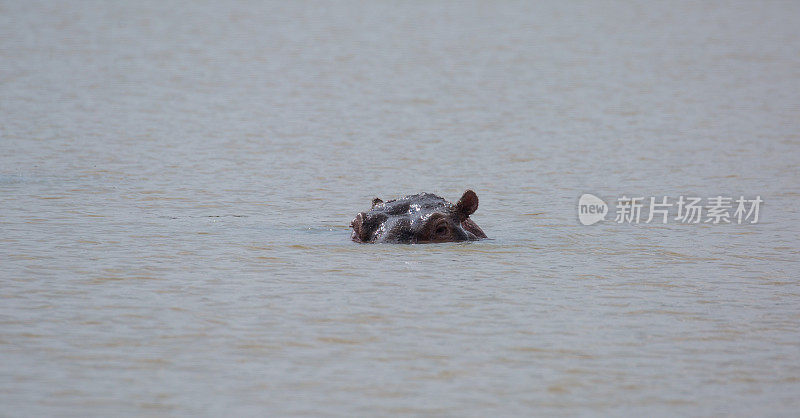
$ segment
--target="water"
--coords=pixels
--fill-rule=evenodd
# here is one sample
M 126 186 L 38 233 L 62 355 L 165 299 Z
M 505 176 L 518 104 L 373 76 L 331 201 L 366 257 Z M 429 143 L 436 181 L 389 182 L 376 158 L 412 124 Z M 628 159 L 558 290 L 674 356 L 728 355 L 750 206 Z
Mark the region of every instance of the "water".
M 470 415 L 794 415 L 800 405 L 799 169 L 800 161 L 800 2 L 623 4 L 619 3 L 237 2 L 5 2 L 0 10 L 0 415 Z M 469 187 L 482 199 L 473 220 L 493 239 L 464 245 L 358 245 L 349 241 L 348 222 L 376 196 L 387 199 L 427 190 L 454 201 Z M 765 202 L 756 225 L 632 225 L 604 222 L 587 228 L 576 221 L 576 202 L 581 193 L 594 193 L 612 203 L 618 196 L 761 196 Z

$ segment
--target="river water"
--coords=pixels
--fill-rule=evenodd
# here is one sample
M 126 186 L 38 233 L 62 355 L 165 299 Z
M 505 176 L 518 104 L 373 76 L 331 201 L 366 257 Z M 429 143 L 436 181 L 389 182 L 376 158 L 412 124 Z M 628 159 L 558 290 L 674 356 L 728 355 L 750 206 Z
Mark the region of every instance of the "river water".
M 800 210 L 800 2 L 569 2 L 469 2 L 322 2 L 2 1 L 0 13 L 0 416 L 262 415 L 439 415 L 443 416 L 576 415 L 794 415 L 800 407 Z M 471 243 L 420 245 L 359 245 L 350 241 L 349 221 L 377 195 L 385 200 L 427 190 L 454 201 L 469 187 L 477 192 L 481 205 L 472 218 L 493 239 Z M 621 196 L 761 197 L 757 224 L 614 223 L 614 212 L 592 227 L 578 223 L 577 200 L 589 192 L 612 204 Z

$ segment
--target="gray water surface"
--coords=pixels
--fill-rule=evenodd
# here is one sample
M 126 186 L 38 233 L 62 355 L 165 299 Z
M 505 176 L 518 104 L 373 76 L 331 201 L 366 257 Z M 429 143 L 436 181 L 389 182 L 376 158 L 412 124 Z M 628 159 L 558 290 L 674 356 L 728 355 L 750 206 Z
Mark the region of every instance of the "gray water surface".
M 800 210 L 800 2 L 527 3 L 321 2 L 1 1 L 0 18 L 0 416 L 263 415 L 429 415 L 458 416 L 567 415 L 795 415 L 800 407 Z M 481 204 L 473 218 L 492 240 L 436 245 L 361 245 L 350 242 L 348 223 L 377 195 L 385 200 L 426 190 L 455 201 L 469 187 L 477 192 Z M 611 203 L 620 196 L 761 196 L 763 203 L 758 224 L 578 224 L 575 204 L 582 193 L 594 193 Z

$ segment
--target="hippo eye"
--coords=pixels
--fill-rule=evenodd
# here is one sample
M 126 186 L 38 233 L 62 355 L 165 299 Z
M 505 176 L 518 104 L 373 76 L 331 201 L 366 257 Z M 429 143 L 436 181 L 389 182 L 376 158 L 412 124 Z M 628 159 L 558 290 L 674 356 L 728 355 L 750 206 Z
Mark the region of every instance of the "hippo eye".
M 438 236 L 443 236 L 448 234 L 449 230 L 448 226 L 444 224 L 439 226 L 438 226 L 435 231 L 435 234 Z

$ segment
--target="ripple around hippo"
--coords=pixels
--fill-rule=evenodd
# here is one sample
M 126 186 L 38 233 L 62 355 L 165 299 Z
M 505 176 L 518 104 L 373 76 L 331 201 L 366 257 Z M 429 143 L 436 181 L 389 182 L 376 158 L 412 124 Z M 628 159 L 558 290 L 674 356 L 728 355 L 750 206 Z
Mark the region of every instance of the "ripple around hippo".
M 358 213 L 350 225 L 353 229 L 352 237 L 353 241 L 363 243 L 426 243 L 449 242 L 478 240 L 488 236 L 468 217 L 478 209 L 478 196 L 471 190 L 467 190 L 455 205 L 434 194 L 428 193 L 421 193 L 385 202 L 378 198 L 373 199 L 372 206 L 368 211 Z

